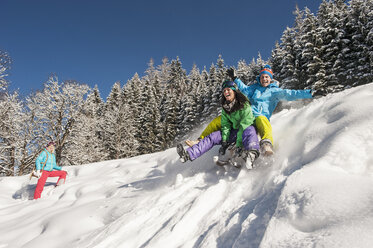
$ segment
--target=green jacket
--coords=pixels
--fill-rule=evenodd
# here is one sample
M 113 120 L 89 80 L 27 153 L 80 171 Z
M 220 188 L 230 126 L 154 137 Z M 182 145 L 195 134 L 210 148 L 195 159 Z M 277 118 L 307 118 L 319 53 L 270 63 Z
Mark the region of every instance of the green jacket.
M 237 147 L 241 147 L 243 146 L 242 141 L 242 135 L 244 130 L 248 127 L 254 123 L 255 118 L 252 112 L 251 107 L 249 103 L 245 103 L 245 107 L 239 110 L 233 112 L 229 114 L 222 108 L 221 123 L 222 142 L 223 141 L 228 141 L 229 139 L 230 133 L 232 129 L 237 129 L 238 131 L 237 135 L 236 144 Z

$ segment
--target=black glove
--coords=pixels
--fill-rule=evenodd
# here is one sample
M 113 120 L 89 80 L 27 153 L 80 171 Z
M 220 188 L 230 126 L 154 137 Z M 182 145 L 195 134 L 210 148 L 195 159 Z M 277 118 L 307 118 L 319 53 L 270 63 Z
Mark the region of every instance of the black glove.
M 318 88 L 320 89 L 312 90 L 312 97 L 316 97 L 317 99 L 317 97 L 326 96 L 327 94 L 327 90 L 326 90 L 322 88 Z
M 229 145 L 228 142 L 224 141 L 223 141 L 219 150 L 219 155 L 225 155 L 225 153 Z
M 237 78 L 235 71 L 233 67 L 231 67 L 227 70 L 227 74 L 229 78 L 233 81 Z

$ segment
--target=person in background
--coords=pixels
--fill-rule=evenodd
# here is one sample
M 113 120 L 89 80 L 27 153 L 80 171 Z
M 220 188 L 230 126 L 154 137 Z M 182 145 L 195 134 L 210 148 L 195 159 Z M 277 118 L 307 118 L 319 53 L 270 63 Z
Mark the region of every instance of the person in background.
M 34 194 L 34 199 L 40 198 L 45 184 L 48 177 L 59 177 L 57 181 L 56 186 L 63 184 L 66 180 L 67 172 L 61 169 L 61 167 L 57 166 L 54 152 L 55 150 L 55 143 L 52 141 L 47 144 L 45 149 L 40 153 L 36 160 L 36 176 L 38 179 Z
M 251 109 L 249 100 L 240 92 L 232 81 L 225 81 L 222 85 L 222 95 L 221 102 L 222 106 L 221 123 L 221 131 L 212 132 L 199 142 L 186 150 L 185 151 L 182 144 L 177 144 L 177 153 L 179 154 L 181 162 L 193 161 L 209 150 L 215 145 L 221 144 L 219 151 L 219 158 L 220 162 L 229 162 L 227 161 L 221 161 L 226 158 L 226 151 L 230 144 L 235 143 L 235 153 L 230 162 L 236 167 L 246 166 L 250 170 L 253 166 L 254 161 L 259 155 L 259 143 L 257 134 L 254 126 L 253 125 L 255 119 Z

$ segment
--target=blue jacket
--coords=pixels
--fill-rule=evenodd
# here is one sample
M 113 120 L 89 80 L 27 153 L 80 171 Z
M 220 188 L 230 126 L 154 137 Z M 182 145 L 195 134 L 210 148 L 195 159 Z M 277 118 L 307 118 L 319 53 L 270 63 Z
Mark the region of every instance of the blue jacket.
M 57 170 L 61 170 L 62 168 L 56 165 L 56 163 L 55 154 L 53 153 L 48 152 L 45 148 L 39 155 L 36 160 L 36 170 L 42 170 L 44 165 L 44 169 L 44 170 L 48 171 L 52 171 L 53 169 Z M 45 167 L 44 164 L 44 162 L 45 163 Z
M 266 87 L 264 87 L 258 82 L 252 85 L 248 86 L 243 83 L 239 78 L 236 78 L 234 82 L 235 82 L 238 88 L 243 94 L 247 96 L 250 101 L 253 113 L 255 117 L 260 116 L 265 116 L 269 121 L 271 116 L 279 101 L 284 100 L 290 101 L 307 98 L 312 98 L 311 90 L 294 90 L 284 89 L 280 89 L 276 81 L 272 83 Z

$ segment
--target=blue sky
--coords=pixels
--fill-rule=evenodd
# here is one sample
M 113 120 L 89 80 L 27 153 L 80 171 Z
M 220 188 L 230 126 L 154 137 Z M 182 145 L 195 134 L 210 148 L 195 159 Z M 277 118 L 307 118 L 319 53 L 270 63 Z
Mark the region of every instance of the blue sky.
M 160 64 L 163 57 L 174 59 L 178 56 L 188 73 L 194 63 L 201 69 L 215 63 L 220 53 L 226 64 L 236 66 L 239 59 L 245 59 L 248 63 L 260 53 L 265 60 L 269 57 L 276 41 L 280 39 L 285 27 L 293 25 L 296 4 L 302 9 L 306 6 L 315 14 L 322 0 L 269 0 L 265 1 L 235 0 L 228 1 L 218 0 L 191 0 L 187 1 L 169 0 L 152 1 L 148 0 L 124 1 L 102 0 L 66 0 L 62 1 L 52 0 L 1 0 L 0 31 L 0 49 L 9 53 L 13 62 L 8 78 L 11 90 L 19 89 L 21 95 L 28 95 L 31 91 L 42 89 L 43 84 L 52 73 L 57 75 L 61 81 L 73 80 L 93 86 L 97 84 L 103 98 L 106 98 L 113 84 L 118 80 L 123 84 L 137 72 L 142 77 L 150 59 L 154 59 L 156 65 Z

